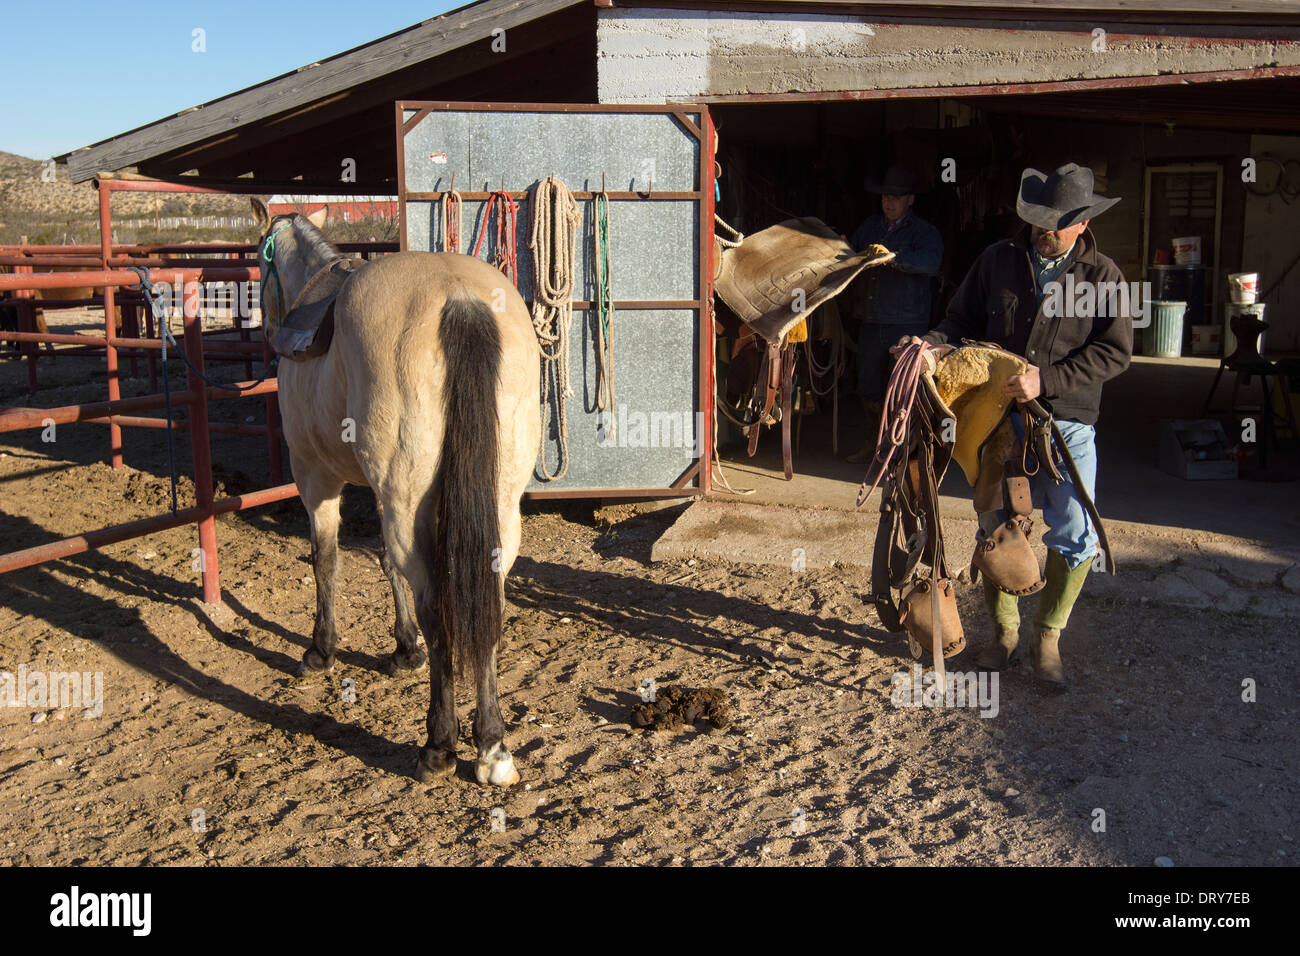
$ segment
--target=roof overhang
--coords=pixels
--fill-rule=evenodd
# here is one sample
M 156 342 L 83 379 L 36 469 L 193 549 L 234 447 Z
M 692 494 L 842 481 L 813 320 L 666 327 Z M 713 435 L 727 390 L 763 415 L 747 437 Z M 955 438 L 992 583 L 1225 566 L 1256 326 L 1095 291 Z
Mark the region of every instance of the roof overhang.
M 233 139 L 257 125 L 274 137 L 304 128 L 315 119 L 309 114 L 332 107 L 337 108 L 356 95 L 357 88 L 399 72 L 407 72 L 475 43 L 491 39 L 500 30 L 508 31 L 589 0 L 481 0 L 337 55 L 56 158 L 67 164 L 73 183 L 91 180 L 98 171 L 117 171 L 165 156 L 176 158 L 225 138 Z M 415 91 L 407 90 L 388 96 L 389 101 Z M 372 191 L 365 182 L 357 184 L 359 191 Z

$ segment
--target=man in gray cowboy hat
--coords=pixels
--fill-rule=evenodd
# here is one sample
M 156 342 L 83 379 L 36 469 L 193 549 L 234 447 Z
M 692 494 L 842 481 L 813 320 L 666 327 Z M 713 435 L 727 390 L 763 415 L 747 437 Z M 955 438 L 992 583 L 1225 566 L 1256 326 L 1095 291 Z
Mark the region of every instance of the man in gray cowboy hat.
M 1016 400 L 1041 399 L 1051 407 L 1089 498 L 1095 496 L 1096 469 L 1095 432 L 1103 383 L 1127 369 L 1132 353 L 1132 316 L 1104 301 L 1102 283 L 1124 283 L 1123 273 L 1111 259 L 1100 253 L 1088 222 L 1121 201 L 1094 194 L 1093 171 L 1070 162 L 1047 175 L 1032 168 L 1023 171 L 1016 212 L 1026 224 L 1015 237 L 991 245 L 977 259 L 948 306 L 945 320 L 922 340 L 937 346 L 969 339 L 992 342 L 1025 358 L 1031 367 L 1004 383 L 1004 394 Z M 1070 479 L 1056 486 L 1040 470 L 1034 496 L 1042 505 L 1048 551 L 1044 587 L 1036 617 L 1031 656 L 1038 675 L 1059 686 L 1065 683 L 1058 642 L 1099 548 L 1098 536 Z M 1018 599 L 995 588 L 984 576 L 985 603 L 998 631 L 996 642 L 985 647 L 978 656 L 980 666 L 998 670 L 1011 661 L 1019 641 Z M 1082 290 L 1089 285 L 1097 295 L 1095 308 L 1061 308 L 1060 288 Z M 1002 519 L 996 511 L 987 518 L 991 531 Z
M 931 312 L 931 278 L 937 274 L 942 260 L 943 243 L 940 231 L 911 211 L 916 191 L 914 174 L 903 164 L 890 165 L 882 181 L 867 177 L 866 189 L 881 196 L 882 214 L 868 217 L 848 240 L 855 251 L 862 251 L 872 244 L 880 244 L 896 254 L 886 267 L 870 270 L 861 277 L 866 286 L 859 301 L 863 303 L 857 355 L 859 392 L 866 414 L 868 432 L 863 448 L 848 458 L 851 463 L 867 462 L 875 450 L 878 418 L 890 370 L 890 348 L 901 335 L 920 335 L 928 331 Z

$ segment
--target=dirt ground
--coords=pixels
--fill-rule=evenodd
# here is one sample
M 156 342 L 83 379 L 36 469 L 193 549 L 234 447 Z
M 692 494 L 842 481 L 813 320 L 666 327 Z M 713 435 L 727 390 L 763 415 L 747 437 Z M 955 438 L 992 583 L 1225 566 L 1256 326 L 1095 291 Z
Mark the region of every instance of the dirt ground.
M 412 776 L 429 696 L 425 677 L 386 678 L 379 664 L 392 649 L 393 609 L 377 559 L 378 527 L 368 490 L 350 489 L 345 502 L 339 593 L 340 665 L 331 677 L 304 684 L 292 677 L 310 636 L 314 602 L 305 516 L 296 500 L 217 519 L 224 604 L 212 610 L 198 600 L 194 528 L 181 528 L 0 577 L 0 670 L 102 672 L 102 715 L 61 707 L 0 707 L 0 858 L 14 864 L 583 864 L 677 865 L 958 864 L 1101 865 L 1293 864 L 1297 808 L 1296 670 L 1300 666 L 1295 619 L 1175 607 L 1132 593 L 1083 594 L 1061 647 L 1073 680 L 1066 694 L 1048 694 L 1022 666 L 1001 675 L 996 717 L 972 708 L 895 707 L 890 679 L 913 666 L 902 638 L 880 629 L 859 569 L 796 570 L 717 561 L 650 562 L 650 546 L 681 512 L 575 504 L 527 506 L 522 553 L 507 586 L 509 609 L 500 661 L 502 704 L 522 783 L 506 792 L 473 784 L 466 689 L 458 694 L 463 730 L 461 771 L 453 782 L 424 786 Z M 167 510 L 171 502 L 162 432 L 126 431 L 126 470 L 108 468 L 106 427 L 61 425 L 52 444 L 33 431 L 0 436 L 0 538 L 6 551 Z M 721 688 L 730 706 L 730 725 L 639 732 L 629 722 L 644 683 Z M 265 454 L 257 439 L 214 438 L 220 494 L 265 486 Z M 37 401 L 48 406 L 103 397 L 102 364 L 60 358 Z M 28 405 L 23 366 L 0 360 L 0 404 Z M 972 647 L 988 634 L 976 588 L 960 595 Z M 214 405 L 216 419 L 263 421 L 260 398 Z M 184 432 L 176 437 L 180 473 L 191 471 Z M 1246 678 L 1257 684 L 1257 701 L 1242 701 Z M 147 380 L 130 380 L 123 394 L 147 392 Z

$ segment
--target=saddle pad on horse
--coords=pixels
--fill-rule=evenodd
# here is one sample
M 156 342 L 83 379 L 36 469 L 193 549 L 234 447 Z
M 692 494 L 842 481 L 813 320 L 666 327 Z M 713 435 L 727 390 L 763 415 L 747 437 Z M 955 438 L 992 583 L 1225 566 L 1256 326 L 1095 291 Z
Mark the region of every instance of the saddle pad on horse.
M 745 237 L 739 246 L 725 249 L 715 240 L 715 260 L 721 264 L 715 279 L 715 292 L 734 313 L 772 346 L 780 346 L 788 332 L 820 305 L 842 292 L 862 270 L 891 261 L 895 254 L 877 244 L 858 254 L 821 220 L 811 217 L 791 219 Z
M 282 325 L 274 334 L 270 343 L 273 350 L 282 357 L 297 361 L 319 357 L 328 351 L 333 336 L 334 304 L 338 295 L 355 270 L 367 264 L 362 260 L 340 257 L 312 276 L 293 304 Z

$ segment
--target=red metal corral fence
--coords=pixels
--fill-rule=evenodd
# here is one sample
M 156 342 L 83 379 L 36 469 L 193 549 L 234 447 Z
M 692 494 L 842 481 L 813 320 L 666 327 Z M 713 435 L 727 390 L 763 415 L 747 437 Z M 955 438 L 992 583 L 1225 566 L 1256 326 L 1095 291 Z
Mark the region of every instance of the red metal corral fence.
M 68 346 L 55 354 L 92 354 L 106 358 L 107 401 L 49 408 L 0 408 L 0 433 L 75 422 L 108 424 L 112 467 L 123 467 L 122 427 L 175 428 L 168 420 L 138 414 L 170 406 L 190 406 L 189 422 L 196 504 L 174 513 L 99 529 L 22 550 L 0 554 L 0 574 L 187 524 L 198 526 L 203 601 L 212 605 L 220 602 L 218 551 L 214 516 L 297 496 L 296 484 L 283 483 L 276 378 L 228 383 L 226 388 L 209 386 L 203 378 L 208 360 L 243 361 L 248 379 L 253 379 L 254 361 L 269 362 L 274 355 L 266 342 L 251 342 L 246 323 L 234 322 L 242 341 L 204 341 L 199 296 L 181 295 L 183 322 L 182 348 L 188 365 L 186 389 L 157 394 L 157 356 L 165 345 L 142 292 L 126 290 L 140 286 L 141 275 L 133 269 L 147 269 L 151 279 L 175 283 L 250 282 L 260 278 L 253 244 L 111 245 L 111 196 L 114 191 L 185 192 L 217 193 L 228 190 L 158 180 L 101 178 L 98 182 L 101 246 L 0 246 L 0 264 L 13 270 L 0 276 L 0 292 L 14 295 L 5 303 L 18 310 L 18 332 L 0 331 L 0 339 L 20 343 L 27 360 L 30 392 L 37 392 L 36 351 L 44 344 Z M 214 433 L 265 434 L 272 486 L 260 491 L 214 499 L 210 434 Z M 104 294 L 87 299 L 39 300 L 41 310 L 102 304 L 105 324 L 103 336 L 49 334 L 37 331 L 35 290 L 102 286 Z M 263 395 L 266 406 L 266 425 L 209 423 L 208 402 Z M 151 395 L 122 399 L 119 378 L 119 352 L 134 365 L 141 356 L 149 362 Z M 353 243 L 339 245 L 343 251 L 370 255 L 397 251 L 396 243 Z M 123 335 L 117 332 L 115 317 L 121 308 Z M 139 314 L 145 318 L 145 335 L 140 334 Z M 64 271 L 38 272 L 33 270 L 53 267 Z

